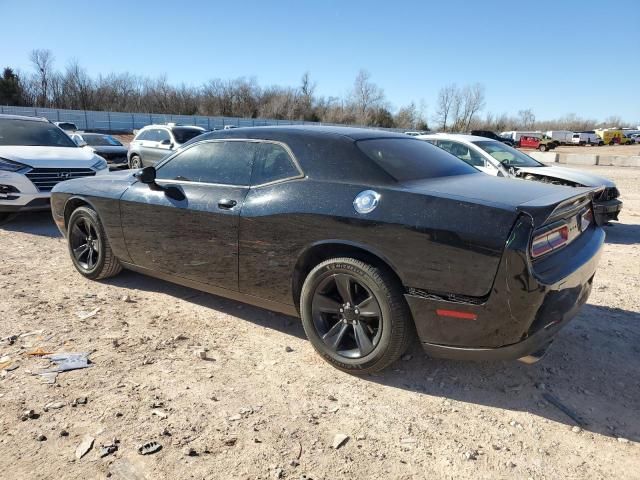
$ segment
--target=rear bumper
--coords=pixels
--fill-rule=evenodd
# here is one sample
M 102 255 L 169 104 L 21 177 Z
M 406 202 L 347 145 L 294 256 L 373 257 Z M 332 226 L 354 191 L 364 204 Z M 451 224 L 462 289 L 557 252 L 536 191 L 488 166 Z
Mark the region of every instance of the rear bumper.
M 505 249 L 491 292 L 484 298 L 460 298 L 429 294 L 411 288 L 405 296 L 411 310 L 420 340 L 427 352 L 434 357 L 465 360 L 498 360 L 521 359 L 546 349 L 556 335 L 577 313 L 588 298 L 604 240 L 604 231 L 599 227 L 593 226 L 570 245 L 571 252 L 559 251 L 533 265 L 527 255 L 530 229 L 520 221 L 514 228 L 512 238 Z
M 614 199 L 606 201 L 594 201 L 593 203 L 595 220 L 598 225 L 603 225 L 612 220 L 618 220 L 618 216 L 622 208 L 623 202 L 617 199 Z

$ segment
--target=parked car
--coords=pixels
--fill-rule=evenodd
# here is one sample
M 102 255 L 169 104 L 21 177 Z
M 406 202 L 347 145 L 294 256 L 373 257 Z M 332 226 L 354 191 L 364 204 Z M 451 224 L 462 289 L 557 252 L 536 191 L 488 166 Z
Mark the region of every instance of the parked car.
M 556 142 L 548 138 L 542 137 L 543 138 L 532 136 L 524 136 L 523 134 L 518 142 L 518 148 L 525 148 L 536 149 L 543 152 L 549 150 L 556 148 L 557 145 Z
M 88 148 L 106 160 L 110 168 L 114 169 L 119 168 L 128 168 L 128 162 L 127 155 L 128 149 L 122 143 L 111 135 L 96 133 L 86 133 L 75 133 L 71 134 L 71 138 L 78 146 Z
M 595 146 L 605 145 L 600 137 L 593 131 L 585 131 L 583 132 L 578 132 L 573 134 L 572 139 L 572 144 Z
M 573 187 L 595 187 L 599 190 L 593 200 L 596 222 L 601 225 L 613 220 L 618 220 L 618 215 L 622 208 L 622 203 L 618 198 L 620 194 L 614 182 L 606 178 L 579 170 L 541 163 L 522 152 L 501 143 L 480 137 L 452 134 L 444 135 L 440 134 L 416 137 L 444 149 L 478 169 L 490 175 L 511 177 Z
M 63 130 L 67 132 L 76 132 L 78 129 L 75 123 L 69 122 L 54 122 L 54 124 Z
M 19 212 L 37 210 L 49 210 L 51 189 L 61 181 L 73 178 L 92 176 L 107 172 L 107 162 L 89 150 L 80 148 L 59 128 L 43 118 L 8 115 L 0 115 L 0 223 L 6 222 Z
M 416 334 L 433 357 L 535 360 L 588 298 L 604 238 L 603 230 L 592 221 L 591 189 L 575 189 L 535 182 L 524 182 L 487 176 L 442 150 L 405 134 L 352 128 L 291 126 L 247 128 L 211 132 L 196 138 L 157 165 L 134 172 L 114 172 L 104 179 L 64 182 L 54 189 L 52 208 L 54 220 L 67 239 L 72 263 L 81 275 L 91 279 L 105 279 L 126 268 L 198 289 L 301 317 L 306 334 L 321 356 L 338 368 L 358 374 L 380 370 L 401 356 Z
M 129 146 L 128 155 L 128 161 L 130 168 L 136 169 L 157 164 L 161 160 L 168 155 L 193 138 L 205 132 L 204 128 L 197 126 L 187 126 L 171 124 L 165 125 L 149 125 L 139 130 Z
M 628 133 L 630 134 L 625 134 L 626 138 L 630 139 L 629 140 L 629 143 L 634 144 L 640 143 L 640 134 L 636 133 Z
M 486 130 L 472 130 L 471 135 L 483 137 L 488 138 L 499 141 L 511 146 L 515 146 L 515 143 L 513 139 L 506 136 L 499 135 L 494 132 Z

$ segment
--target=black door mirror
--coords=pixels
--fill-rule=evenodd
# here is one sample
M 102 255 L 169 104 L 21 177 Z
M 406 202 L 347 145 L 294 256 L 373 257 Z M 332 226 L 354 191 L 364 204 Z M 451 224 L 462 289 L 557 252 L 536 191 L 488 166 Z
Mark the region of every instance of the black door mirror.
M 173 146 L 173 144 L 170 139 L 164 139 L 163 141 L 162 139 L 161 145 L 165 145 L 170 147 L 171 149 Z
M 135 176 L 141 183 L 148 184 L 154 184 L 156 179 L 156 170 L 154 166 L 149 166 L 144 168 L 135 174 Z

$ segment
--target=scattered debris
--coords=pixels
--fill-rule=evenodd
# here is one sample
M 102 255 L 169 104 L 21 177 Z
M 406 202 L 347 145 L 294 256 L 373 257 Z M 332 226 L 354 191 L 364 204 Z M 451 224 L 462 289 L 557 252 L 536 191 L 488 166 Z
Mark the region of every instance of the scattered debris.
M 129 294 L 122 296 L 121 300 L 126 303 L 136 303 L 135 300 L 133 300 Z
M 89 312 L 79 312 L 77 315 L 81 321 L 87 320 L 88 319 L 96 315 L 101 309 L 100 307 L 96 307 L 96 308 Z
M 56 367 L 38 372 L 38 375 L 63 372 L 90 367 L 90 361 L 88 357 L 91 353 L 81 353 L 65 352 L 56 354 L 46 355 L 42 357 L 50 360 L 57 365 Z
M 237 421 L 241 420 L 242 416 L 240 414 L 236 414 L 230 417 L 229 416 L 229 421 Z
M 47 412 L 51 409 L 59 409 L 64 407 L 65 403 L 63 402 L 51 402 L 47 404 L 46 404 L 43 409 L 46 413 Z
M 47 437 L 43 434 L 39 434 L 36 438 L 37 441 L 42 442 L 47 440 Z
M 478 452 L 477 450 L 472 450 L 470 451 L 465 451 L 462 456 L 466 460 L 472 461 L 473 460 L 477 460 Z
M 235 437 L 231 437 L 224 440 L 224 444 L 227 446 L 232 446 L 236 445 L 237 441 L 237 438 Z
M 42 348 L 43 347 L 38 347 L 33 350 L 26 352 L 25 351 L 26 355 L 33 356 L 40 356 L 49 355 L 53 353 Z
M 65 437 L 69 436 L 69 432 L 66 430 L 64 429 L 59 432 L 59 436 L 64 437 Z
M 623 437 L 618 437 L 617 440 L 620 443 L 629 443 L 629 440 Z
M 19 337 L 18 335 L 11 335 L 6 337 L 5 336 L 2 340 L 2 341 L 6 341 L 8 344 L 9 345 L 13 345 L 15 342 Z
M 84 396 L 74 399 L 73 402 L 71 404 L 72 407 L 76 407 L 78 405 L 86 405 L 88 402 L 88 397 Z
M 162 449 L 162 445 L 155 441 L 150 441 L 139 446 L 137 450 L 139 454 L 144 455 L 152 454 L 157 452 Z
M 574 421 L 579 426 L 583 427 L 587 424 L 581 417 L 559 401 L 558 399 L 549 393 L 544 392 L 542 395 L 544 399 L 557 408 Z
M 186 456 L 193 457 L 198 456 L 198 453 L 195 448 L 191 447 L 185 447 L 183 450 L 183 454 Z
M 101 445 L 99 456 L 101 458 L 103 458 L 117 451 L 118 449 L 119 440 L 115 439 L 110 443 Z
M 294 351 L 293 348 L 289 347 L 291 346 L 286 346 L 285 348 L 285 352 L 290 353 Z
M 335 396 L 331 395 L 330 395 L 326 398 L 328 398 L 328 400 L 332 401 L 336 401 L 338 400 Z
M 195 356 L 203 360 L 207 360 L 207 351 L 204 349 L 196 349 L 194 352 Z
M 20 417 L 21 421 L 25 421 L 29 419 L 35 419 L 39 418 L 39 414 L 37 414 L 34 410 L 30 409 L 31 410 L 27 410 L 23 411 Z
M 154 408 L 151 412 L 152 415 L 157 416 L 161 419 L 166 419 L 168 418 L 168 414 L 162 410 L 156 408 L 155 410 Z
M 579 433 L 583 430 L 578 426 L 573 426 L 571 430 L 574 433 Z
M 332 448 L 336 449 L 336 450 L 346 444 L 350 437 L 347 435 L 340 433 L 339 433 L 334 436 L 332 444 Z
M 92 449 L 95 439 L 91 435 L 86 435 L 81 442 L 76 448 L 75 455 L 77 459 L 81 459 L 85 455 Z

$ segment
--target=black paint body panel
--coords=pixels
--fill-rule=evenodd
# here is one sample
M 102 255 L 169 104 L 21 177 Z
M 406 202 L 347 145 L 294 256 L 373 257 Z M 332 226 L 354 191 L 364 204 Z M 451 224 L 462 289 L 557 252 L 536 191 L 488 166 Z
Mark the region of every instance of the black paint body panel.
M 88 202 L 99 214 L 115 254 L 127 267 L 183 284 L 290 313 L 296 311 L 295 268 L 308 251 L 322 245 L 346 245 L 366 251 L 388 265 L 403 283 L 421 342 L 448 347 L 493 348 L 518 343 L 531 334 L 541 312 L 551 304 L 566 312 L 575 311 L 570 304 L 553 298 L 556 292 L 579 287 L 574 303 L 586 299 L 604 235 L 595 225 L 572 247 L 573 256 L 552 255 L 543 262 L 531 263 L 528 252 L 532 232 L 544 222 L 559 204 L 590 190 L 490 177 L 479 172 L 398 184 L 359 150 L 357 140 L 382 137 L 408 138 L 387 132 L 335 128 L 240 128 L 205 134 L 188 143 L 227 138 L 265 139 L 287 144 L 304 172 L 303 177 L 261 186 L 243 187 L 179 182 L 174 185 L 185 195 L 185 200 L 172 200 L 161 189 L 137 182 L 132 172 L 112 173 L 101 178 L 78 179 L 58 184 L 52 194 L 52 214 L 63 234 L 69 213 L 80 202 Z M 363 216 L 353 209 L 353 200 L 360 191 L 373 188 L 380 194 L 379 207 Z M 479 313 L 475 322 L 439 318 L 435 312 L 438 307 Z M 236 200 L 237 206 L 228 211 L 217 206 L 222 198 Z M 561 271 L 561 278 L 549 277 L 552 270 Z

